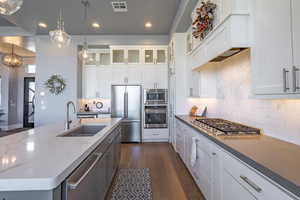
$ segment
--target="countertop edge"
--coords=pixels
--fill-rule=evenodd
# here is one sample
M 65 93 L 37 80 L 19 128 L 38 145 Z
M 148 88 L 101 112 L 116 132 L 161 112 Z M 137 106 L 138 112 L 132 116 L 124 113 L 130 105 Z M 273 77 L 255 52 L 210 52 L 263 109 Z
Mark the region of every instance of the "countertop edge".
M 94 151 L 97 147 L 108 135 L 114 129 L 121 123 L 122 119 L 120 118 L 115 124 L 111 125 L 104 135 L 104 136 L 100 138 L 91 145 L 83 154 L 79 155 L 78 156 L 78 157 L 75 161 L 59 174 L 57 176 L 41 178 L 27 178 L 21 179 L 23 178 L 0 179 L 0 186 L 3 185 L 7 185 L 7 187 L 0 187 L 0 192 L 4 192 L 27 191 L 49 191 L 54 189 L 62 183 L 78 166 L 81 163 L 87 158 L 90 153 Z M 14 187 L 10 186 L 14 185 Z
M 298 186 L 285 178 L 274 172 L 268 168 L 265 167 L 259 163 L 243 154 L 234 149 L 218 140 L 211 136 L 206 133 L 203 132 L 194 126 L 189 122 L 180 117 L 180 115 L 175 115 L 175 118 L 181 121 L 201 134 L 210 140 L 236 157 L 265 176 L 279 185 L 288 191 L 292 193 L 298 197 L 299 199 L 300 195 L 300 191 L 299 186 Z

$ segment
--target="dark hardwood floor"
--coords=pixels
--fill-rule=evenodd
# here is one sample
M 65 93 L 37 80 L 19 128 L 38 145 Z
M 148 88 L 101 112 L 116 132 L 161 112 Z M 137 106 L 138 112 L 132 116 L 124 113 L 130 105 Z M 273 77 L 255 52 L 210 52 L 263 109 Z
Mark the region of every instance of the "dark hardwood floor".
M 122 153 L 120 165 L 120 168 L 150 168 L 151 177 L 152 177 L 153 200 L 203 200 L 204 198 L 200 191 L 197 187 L 191 176 L 181 160 L 170 144 L 166 143 L 145 143 L 143 144 L 122 144 Z M 110 191 L 107 199 L 109 199 L 112 191 Z

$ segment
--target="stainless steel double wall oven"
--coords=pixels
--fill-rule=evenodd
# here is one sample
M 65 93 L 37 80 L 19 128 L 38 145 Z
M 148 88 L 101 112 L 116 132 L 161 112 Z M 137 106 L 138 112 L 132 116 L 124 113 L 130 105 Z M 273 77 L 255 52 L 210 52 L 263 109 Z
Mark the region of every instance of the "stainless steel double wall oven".
M 168 126 L 168 111 L 167 107 L 168 103 L 168 90 L 166 89 L 146 89 L 144 93 L 145 115 L 144 128 L 167 128 Z

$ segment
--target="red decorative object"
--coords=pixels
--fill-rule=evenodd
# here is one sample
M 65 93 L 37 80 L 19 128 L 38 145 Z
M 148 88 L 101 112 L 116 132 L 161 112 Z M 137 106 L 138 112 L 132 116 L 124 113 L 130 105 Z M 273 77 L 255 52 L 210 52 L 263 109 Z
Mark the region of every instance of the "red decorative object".
M 203 40 L 206 36 L 213 28 L 213 23 L 215 12 L 217 5 L 208 1 L 206 2 L 202 2 L 202 3 L 201 7 L 196 9 L 197 17 L 194 21 L 192 25 L 193 25 L 193 33 L 192 33 L 194 38 L 200 38 L 200 40 Z

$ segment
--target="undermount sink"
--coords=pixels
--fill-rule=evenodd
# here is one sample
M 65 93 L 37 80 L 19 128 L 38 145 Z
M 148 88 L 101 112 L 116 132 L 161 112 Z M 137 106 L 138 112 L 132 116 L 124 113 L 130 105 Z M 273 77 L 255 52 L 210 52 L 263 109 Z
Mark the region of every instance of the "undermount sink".
M 58 136 L 61 137 L 89 137 L 93 136 L 106 127 L 105 125 L 91 125 L 87 126 L 86 124 L 75 129 L 69 131 Z

